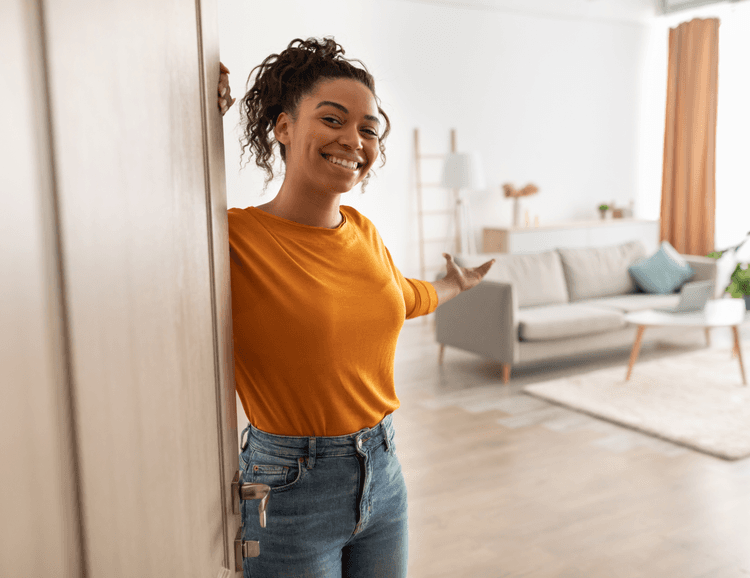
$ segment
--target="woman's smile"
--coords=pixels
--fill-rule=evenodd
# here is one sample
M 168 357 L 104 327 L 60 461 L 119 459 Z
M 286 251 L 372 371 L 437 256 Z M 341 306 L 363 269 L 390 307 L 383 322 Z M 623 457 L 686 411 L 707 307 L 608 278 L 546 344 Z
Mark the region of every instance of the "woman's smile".
M 357 173 L 362 166 L 362 163 L 351 161 L 334 156 L 329 154 L 321 153 L 321 156 L 325 159 L 331 164 L 333 164 L 352 173 Z

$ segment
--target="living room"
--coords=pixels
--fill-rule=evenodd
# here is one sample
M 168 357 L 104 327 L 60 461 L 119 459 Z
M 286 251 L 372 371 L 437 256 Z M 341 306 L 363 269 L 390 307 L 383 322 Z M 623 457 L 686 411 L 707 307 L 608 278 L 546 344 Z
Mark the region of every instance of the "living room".
M 4 208 L 0 215 L 2 269 L 0 535 L 0 576 L 240 576 L 252 561 L 287 561 L 268 554 L 273 529 L 299 527 L 299 508 L 284 516 L 282 495 L 321 510 L 297 544 L 308 547 L 307 537 L 330 536 L 329 509 L 342 508 L 344 543 L 362 538 L 353 528 L 374 509 L 380 523 L 397 524 L 399 532 L 376 533 L 401 547 L 369 548 L 375 562 L 358 566 L 374 573 L 388 555 L 403 553 L 408 488 L 408 576 L 625 576 L 736 577 L 748 575 L 750 395 L 741 360 L 750 358 L 748 320 L 708 323 L 708 313 L 617 312 L 616 302 L 682 301 L 682 294 L 602 296 L 595 322 L 613 326 L 592 336 L 569 336 L 590 328 L 580 317 L 545 343 L 553 319 L 526 301 L 552 288 L 580 291 L 560 278 L 583 248 L 546 251 L 557 260 L 557 282 L 522 287 L 489 278 L 394 332 L 383 356 L 358 315 L 347 315 L 346 332 L 384 373 L 369 381 L 372 393 L 389 388 L 389 414 L 367 400 L 358 406 L 376 410 L 351 428 L 329 431 L 325 419 L 349 420 L 355 399 L 331 412 L 310 412 L 304 404 L 326 402 L 333 379 L 319 377 L 353 347 L 343 340 L 321 357 L 311 348 L 334 333 L 313 324 L 290 293 L 303 297 L 310 284 L 277 277 L 269 294 L 296 307 L 288 319 L 307 325 L 301 348 L 284 348 L 257 327 L 261 316 L 283 337 L 294 332 L 275 316 L 246 314 L 258 299 L 239 301 L 248 340 L 271 354 L 254 356 L 254 372 L 273 355 L 280 370 L 306 353 L 300 379 L 265 381 L 268 386 L 320 383 L 305 396 L 248 395 L 251 410 L 270 399 L 293 426 L 314 415 L 324 427 L 272 432 L 301 436 L 304 452 L 284 463 L 249 463 L 255 448 L 237 456 L 245 417 L 235 396 L 244 368 L 236 364 L 231 268 L 239 269 L 228 248 L 228 206 L 253 208 L 272 197 L 279 180 L 262 196 L 263 172 L 252 165 L 239 171 L 238 104 L 223 119 L 216 102 L 221 60 L 230 67 L 235 97 L 252 68 L 299 37 L 332 35 L 371 69 L 393 129 L 387 141 L 388 161 L 362 196 L 356 186 L 343 198 L 375 223 L 403 274 L 439 282 L 420 270 L 415 152 L 447 154 L 455 129 L 457 150 L 480 154 L 485 185 L 467 193 L 472 238 L 481 246 L 484 228 L 510 228 L 515 202 L 505 197 L 503 185 L 539 187 L 536 194 L 521 198 L 521 231 L 536 235 L 557 223 L 581 223 L 605 232 L 640 221 L 652 228 L 651 251 L 656 249 L 662 192 L 668 33 L 679 25 L 721 20 L 712 49 L 719 69 L 716 167 L 695 190 L 706 192 L 716 177 L 716 208 L 698 229 L 714 229 L 709 248 L 671 255 L 680 272 L 698 279 L 725 279 L 709 250 L 736 247 L 747 233 L 747 109 L 748 1 L 718 2 L 661 16 L 650 0 L 279 1 L 275 2 L 15 0 L 2 3 L 2 164 Z M 439 342 L 439 314 L 488 293 L 502 293 L 495 309 L 472 308 L 483 323 L 498 317 L 511 331 L 481 341 L 505 348 L 492 356 Z M 352 182 L 351 166 L 309 155 L 318 184 Z M 344 468 L 327 484 L 323 442 L 344 432 Z M 367 292 L 343 291 L 332 295 L 355 298 L 374 326 L 385 317 Z M 275 486 L 267 511 L 258 511 L 254 468 Z M 313 500 L 308 482 L 323 472 L 323 491 L 345 489 L 346 500 Z M 401 499 L 365 501 L 368 472 Z M 413 298 L 404 279 L 401 294 L 390 290 L 391 327 L 401 328 L 400 298 Z M 348 83 L 363 122 L 373 101 L 360 85 Z M 631 208 L 635 217 L 600 219 L 599 205 Z M 363 392 L 361 374 L 352 370 L 338 395 Z M 450 205 L 450 191 L 434 188 L 424 202 Z M 440 179 L 440 162 L 424 163 L 424 182 Z M 432 265 L 443 264 L 449 243 L 428 250 Z M 748 287 L 713 302 L 741 306 Z M 341 573 L 347 562 L 334 547 L 327 558 Z M 602 275 L 581 287 L 607 288 L 615 278 Z M 592 392 L 605 392 L 599 407 L 581 408 Z M 344 272 L 363 262 L 339 256 L 334 262 Z M 498 258 L 490 273 L 502 271 L 501 260 L 535 256 L 511 253 Z M 579 354 L 550 359 L 553 348 L 576 349 Z M 627 282 L 637 261 L 620 269 L 616 280 Z M 452 236 L 447 225 L 435 224 L 429 235 Z M 426 312 L 437 301 L 426 297 L 413 311 Z M 388 268 L 386 291 L 396 283 L 395 266 Z M 618 337 L 621 348 L 592 352 Z M 604 414 L 609 410 L 637 409 L 628 416 Z M 542 352 L 540 364 L 516 363 Z M 278 491 L 293 475 L 297 490 Z M 336 299 L 327 311 L 349 313 Z M 562 390 L 575 393 L 565 400 L 551 401 Z M 272 278 L 281 260 L 266 262 Z M 367 455 L 388 467 L 367 467 Z M 699 322 L 684 331 L 677 319 Z M 748 274 L 746 255 L 736 269 Z M 670 318 L 672 327 L 651 327 Z
M 483 227 L 510 227 L 514 204 L 503 196 L 502 184 L 537 185 L 539 193 L 522 199 L 528 226 L 598 220 L 602 203 L 631 210 L 634 219 L 659 222 L 661 207 L 670 29 L 697 18 L 719 18 L 719 74 L 715 182 L 715 251 L 739 245 L 749 230 L 750 192 L 744 167 L 749 151 L 746 136 L 750 121 L 746 56 L 749 52 L 750 2 L 719 2 L 662 13 L 659 0 L 387 0 L 376 3 L 283 1 L 259 6 L 227 0 L 220 5 L 221 56 L 230 70 L 234 96 L 241 96 L 248 73 L 269 54 L 281 52 L 293 38 L 333 36 L 346 50 L 346 57 L 361 59 L 375 78 L 378 96 L 393 125 L 386 143 L 387 165 L 378 167 L 365 195 L 354 189 L 343 200 L 374 222 L 404 276 L 420 278 L 414 130 L 423 154 L 449 152 L 451 129 L 456 131 L 456 150 L 479 153 L 485 187 L 469 193 L 470 235 L 481 252 Z M 440 365 L 432 317 L 406 321 L 397 349 L 396 376 L 401 408 L 394 413 L 401 460 L 410 493 L 410 576 L 504 576 L 643 576 L 718 577 L 745 576 L 750 570 L 745 539 L 750 530 L 741 513 L 750 505 L 748 458 L 726 460 L 666 439 L 548 403 L 524 393 L 525 386 L 605 371 L 625 373 L 632 352 L 630 346 L 612 354 L 592 354 L 515 370 L 505 385 L 500 362 L 449 346 Z M 669 361 L 703 353 L 707 341 L 724 356 L 713 369 L 741 384 L 731 328 L 674 330 L 663 341 L 641 349 L 634 377 L 655 363 L 662 375 L 671 372 Z M 232 107 L 224 119 L 228 206 L 245 207 L 272 199 L 282 179 L 276 179 L 262 195 L 263 173 L 252 166 L 239 170 L 238 107 Z M 427 208 L 443 208 L 452 202 L 443 190 L 424 189 Z M 421 176 L 425 182 L 440 180 L 441 164 L 424 162 Z M 427 247 L 429 264 L 438 266 L 451 243 Z M 449 233 L 444 223 L 433 224 L 426 237 Z M 747 344 L 750 328 L 746 320 L 738 331 Z M 643 239 L 652 255 L 660 239 Z

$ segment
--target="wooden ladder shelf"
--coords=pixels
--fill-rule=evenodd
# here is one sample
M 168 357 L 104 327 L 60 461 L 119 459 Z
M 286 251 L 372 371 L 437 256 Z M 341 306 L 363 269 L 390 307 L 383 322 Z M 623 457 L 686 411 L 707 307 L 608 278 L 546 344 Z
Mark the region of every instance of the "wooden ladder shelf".
M 424 226 L 425 218 L 436 216 L 452 216 L 455 220 L 455 211 L 452 207 L 441 210 L 423 210 L 422 188 L 444 188 L 441 183 L 423 183 L 421 172 L 422 168 L 421 161 L 425 159 L 445 160 L 447 154 L 421 154 L 419 139 L 419 129 L 415 128 L 414 133 L 415 164 L 417 200 L 418 226 L 420 265 L 420 280 L 431 281 L 426 276 L 428 271 L 444 270 L 444 265 L 426 267 L 425 252 L 426 245 L 435 243 L 453 241 L 453 237 L 425 238 Z M 451 128 L 451 152 L 456 152 L 456 130 Z

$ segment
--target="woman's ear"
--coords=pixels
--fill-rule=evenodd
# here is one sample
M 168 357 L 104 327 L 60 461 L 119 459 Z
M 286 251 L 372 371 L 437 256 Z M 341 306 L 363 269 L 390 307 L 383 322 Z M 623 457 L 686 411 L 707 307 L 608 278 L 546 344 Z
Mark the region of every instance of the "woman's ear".
M 278 115 L 273 131 L 275 138 L 278 142 L 288 147 L 290 141 L 289 136 L 289 130 L 290 118 L 284 111 Z

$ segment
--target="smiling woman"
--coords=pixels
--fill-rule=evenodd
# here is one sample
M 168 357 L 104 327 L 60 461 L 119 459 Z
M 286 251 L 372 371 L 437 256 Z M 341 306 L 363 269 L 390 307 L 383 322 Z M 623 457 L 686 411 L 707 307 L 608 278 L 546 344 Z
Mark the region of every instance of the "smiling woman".
M 272 160 L 274 151 L 269 136 L 280 114 L 291 115 L 293 122 L 298 119 L 298 106 L 305 95 L 309 96 L 323 82 L 342 79 L 356 82 L 368 90 L 367 100 L 372 100 L 365 120 L 377 127 L 381 123 L 377 115 L 381 114 L 385 122 L 382 135 L 371 128 L 370 132 L 377 142 L 382 161 L 381 168 L 385 163 L 385 141 L 390 131 L 390 120 L 380 106 L 375 91 L 374 79 L 361 61 L 342 58 L 346 51 L 330 37 L 320 42 L 315 39 L 302 40 L 295 38 L 281 54 L 272 54 L 252 71 L 247 82 L 257 70 L 255 82 L 246 94 L 241 103 L 245 127 L 242 142 L 243 155 L 248 147 L 256 159 L 256 164 L 267 172 L 264 190 L 273 178 Z M 315 109 L 325 105 L 330 113 L 331 106 L 344 114 L 349 115 L 347 107 L 340 102 L 322 100 L 316 104 Z M 286 144 L 278 141 L 282 161 L 286 162 Z M 363 191 L 370 178 L 367 172 L 363 182 Z M 353 66 L 351 62 L 362 63 L 362 69 Z M 277 90 L 283 84 L 284 90 Z
M 284 211 L 294 211 L 293 204 L 298 204 L 299 211 L 285 214 L 302 218 L 303 212 L 315 219 L 315 209 L 321 209 L 322 222 L 310 221 L 305 224 L 336 227 L 339 223 L 338 197 L 369 178 L 369 172 L 378 157 L 382 143 L 377 134 L 377 108 L 373 94 L 357 80 L 339 78 L 319 80 L 310 95 L 301 99 L 294 116 L 281 111 L 273 128 L 276 140 L 282 147 L 287 172 L 277 198 L 261 208 L 279 216 Z
M 400 405 L 394 386 L 394 357 L 398 336 L 405 320 L 433 312 L 438 305 L 480 282 L 492 262 L 473 269 L 458 268 L 446 254 L 448 274 L 435 283 L 403 277 L 372 222 L 352 207 L 340 205 L 340 197 L 361 182 L 363 189 L 379 156 L 385 161 L 384 141 L 390 129 L 389 119 L 378 103 L 371 74 L 340 57 L 345 51 L 331 38 L 295 40 L 282 53 L 269 56 L 258 68 L 256 80 L 241 101 L 245 122 L 243 148 L 267 174 L 266 187 L 272 176 L 273 145 L 278 145 L 285 170 L 279 193 L 265 205 L 228 210 L 232 312 L 236 388 L 249 422 L 239 461 L 243 482 L 267 484 L 271 489 L 266 527 L 261 529 L 257 509 L 242 501 L 243 540 L 261 541 L 259 556 L 243 560 L 245 576 L 405 577 L 407 565 L 407 491 L 395 447 L 392 414 Z M 225 76 L 219 86 L 221 112 L 231 105 Z

